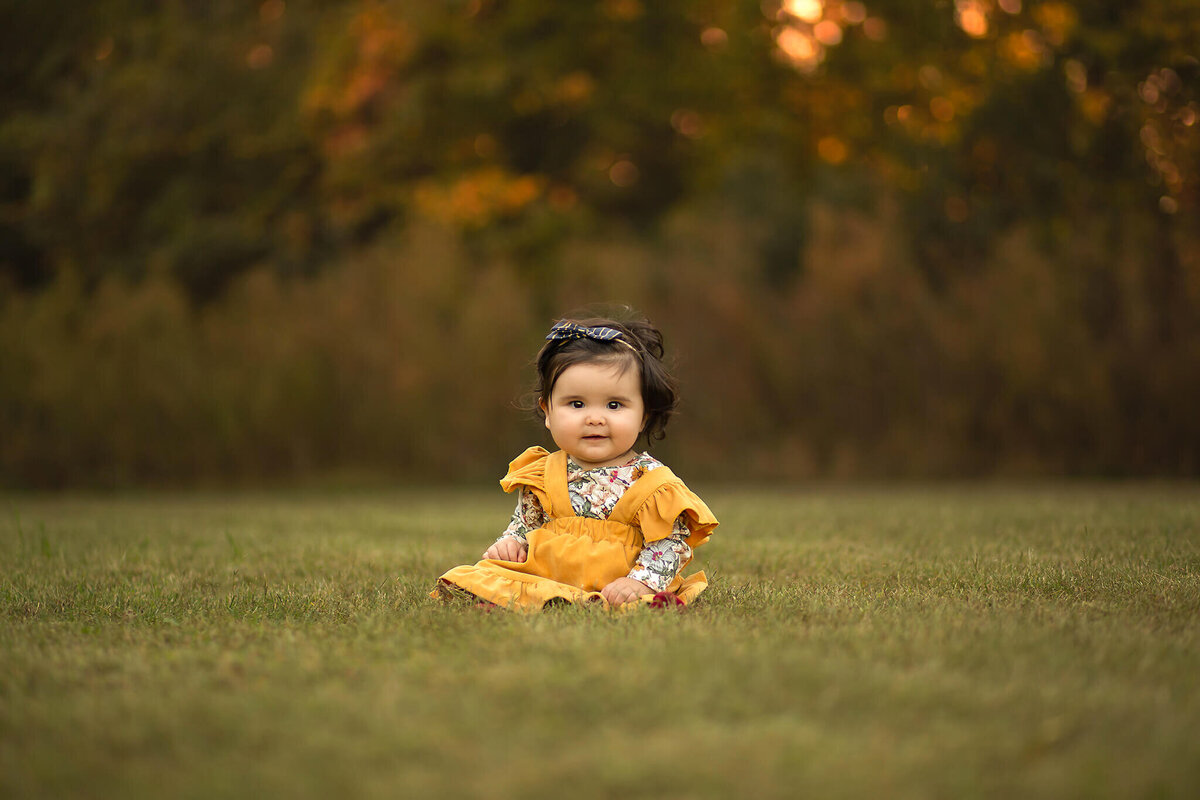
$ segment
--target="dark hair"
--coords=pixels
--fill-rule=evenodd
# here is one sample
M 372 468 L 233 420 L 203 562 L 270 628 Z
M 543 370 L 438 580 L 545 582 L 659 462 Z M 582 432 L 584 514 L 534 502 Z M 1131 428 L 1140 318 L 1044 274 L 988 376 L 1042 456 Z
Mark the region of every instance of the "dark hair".
M 620 332 L 621 337 L 604 341 L 586 337 L 547 341 L 538 354 L 535 361 L 537 378 L 534 390 L 538 415 L 544 417 L 543 406 L 548 404 L 555 385 L 564 371 L 574 364 L 598 361 L 623 362 L 622 372 L 637 363 L 640 371 L 641 391 L 646 417 L 642 433 L 651 441 L 665 437 L 665 428 L 677 405 L 677 383 L 664 363 L 663 334 L 645 318 L 622 321 L 598 317 L 586 318 L 565 318 L 561 320 L 586 327 L 606 327 Z

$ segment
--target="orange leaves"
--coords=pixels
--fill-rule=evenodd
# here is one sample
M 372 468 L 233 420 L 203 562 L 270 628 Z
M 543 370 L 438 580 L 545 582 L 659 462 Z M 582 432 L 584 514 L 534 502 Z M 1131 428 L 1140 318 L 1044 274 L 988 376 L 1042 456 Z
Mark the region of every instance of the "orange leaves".
M 341 57 L 328 79 L 317 84 L 306 97 L 305 108 L 311 114 L 326 112 L 337 118 L 344 118 L 361 111 L 384 92 L 413 53 L 416 42 L 415 34 L 403 20 L 393 18 L 383 6 L 372 3 L 354 17 L 347 31 L 347 47 L 338 53 Z
M 603 13 L 612 20 L 620 22 L 631 22 L 640 18 L 644 13 L 644 8 L 639 0 L 607 0 L 602 5 Z
M 1113 103 L 1112 96 L 1105 91 L 1090 89 L 1083 91 L 1078 100 L 1080 109 L 1085 118 L 1094 125 L 1098 126 L 1107 120 Z
M 845 162 L 849 155 L 849 149 L 844 141 L 837 137 L 833 136 L 826 136 L 819 139 L 817 146 L 818 155 L 826 162 L 835 165 Z
M 1045 42 L 1037 32 L 1032 30 L 1019 31 L 1005 35 L 998 44 L 999 53 L 1005 62 L 1022 71 L 1029 72 L 1035 71 L 1048 64 L 1052 61 L 1052 55 L 1047 47 Z
M 445 183 L 429 179 L 418 184 L 414 192 L 414 199 L 418 210 L 427 217 L 444 223 L 471 228 L 481 228 L 496 220 L 517 214 L 543 195 L 546 184 L 544 177 L 532 175 L 512 175 L 497 167 L 485 167 Z
M 1052 2 L 1039 5 L 1033 9 L 1033 14 L 1041 29 L 1041 33 L 1049 44 L 1055 47 L 1060 47 L 1064 45 L 1078 23 L 1078 15 L 1074 8 L 1066 3 L 1060 2 Z
M 567 107 L 584 105 L 591 97 L 595 90 L 595 81 L 588 73 L 581 71 L 574 71 L 560 78 L 554 87 L 553 98 L 557 103 Z
M 985 37 L 989 31 L 988 7 L 979 0 L 956 0 L 955 19 L 960 28 L 970 36 L 977 38 Z

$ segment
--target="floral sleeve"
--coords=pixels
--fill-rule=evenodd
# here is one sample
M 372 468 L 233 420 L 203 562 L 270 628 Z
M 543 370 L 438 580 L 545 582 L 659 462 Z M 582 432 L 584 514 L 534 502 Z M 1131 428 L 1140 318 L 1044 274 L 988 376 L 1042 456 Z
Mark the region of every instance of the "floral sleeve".
M 665 591 L 681 570 L 691 559 L 692 551 L 686 540 L 689 534 L 684 518 L 680 516 L 674 523 L 672 534 L 666 538 L 647 543 L 639 555 L 634 567 L 627 576 L 648 585 L 655 593 Z
M 536 495 L 525 488 L 521 488 L 518 492 L 517 504 L 512 517 L 506 529 L 496 541 L 501 541 L 507 538 L 514 538 L 526 543 L 528 532 L 544 525 L 547 521 L 547 517 Z

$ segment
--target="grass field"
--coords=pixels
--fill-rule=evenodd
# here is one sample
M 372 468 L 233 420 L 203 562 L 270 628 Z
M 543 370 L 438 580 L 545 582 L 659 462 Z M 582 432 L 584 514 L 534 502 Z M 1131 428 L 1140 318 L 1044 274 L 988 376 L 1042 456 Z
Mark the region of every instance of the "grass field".
M 686 614 L 643 612 L 620 616 L 575 607 L 527 617 L 437 605 L 424 596 L 437 573 L 477 555 L 507 520 L 509 500 L 497 491 L 148 496 L 0 496 L 0 797 L 31 797 L 630 797 L 1156 797 L 1200 797 L 1200 488 L 1195 485 L 964 486 L 817 489 L 794 493 L 702 492 L 724 524 L 697 559 L 714 583 Z

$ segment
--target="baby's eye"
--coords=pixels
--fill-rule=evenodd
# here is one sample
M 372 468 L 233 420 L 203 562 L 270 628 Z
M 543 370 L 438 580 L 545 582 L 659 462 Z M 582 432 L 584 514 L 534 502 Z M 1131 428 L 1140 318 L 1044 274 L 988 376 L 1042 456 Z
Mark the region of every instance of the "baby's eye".
M 610 401 L 608 404 L 608 408 L 611 410 L 619 410 L 623 405 L 618 401 Z
M 584 401 L 574 400 L 569 403 L 570 407 L 576 409 L 580 409 L 584 407 Z

